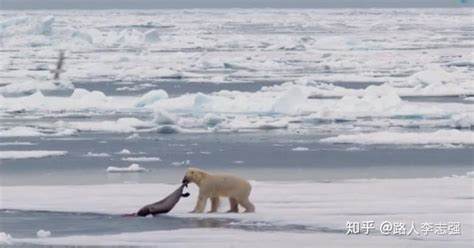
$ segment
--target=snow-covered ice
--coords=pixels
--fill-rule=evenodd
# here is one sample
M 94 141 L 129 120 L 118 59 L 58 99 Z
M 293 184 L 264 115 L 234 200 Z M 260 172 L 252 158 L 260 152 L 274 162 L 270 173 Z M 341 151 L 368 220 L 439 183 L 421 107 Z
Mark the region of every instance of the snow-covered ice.
M 47 230 L 40 229 L 39 231 L 38 229 L 37 236 L 39 238 L 46 238 L 51 236 L 51 232 Z
M 340 143 L 370 144 L 447 144 L 474 144 L 474 132 L 470 131 L 448 130 L 440 130 L 433 132 L 391 132 L 387 131 L 383 132 L 366 133 L 356 134 L 342 135 L 322 139 L 321 142 Z
M 148 171 L 147 169 L 139 165 L 139 164 L 134 163 L 127 167 L 119 167 L 111 166 L 107 167 L 106 171 L 110 173 L 114 173 L 131 172 L 144 172 Z
M 302 225 L 313 231 L 300 233 L 282 232 L 281 235 L 291 235 L 292 239 L 281 239 L 281 246 L 301 246 L 323 242 L 328 245 L 340 245 L 357 243 L 365 247 L 376 247 L 381 245 L 396 246 L 400 244 L 411 246 L 415 245 L 441 246 L 447 242 L 452 246 L 464 246 L 472 242 L 471 194 L 472 178 L 465 176 L 418 179 L 368 179 L 322 182 L 252 182 L 253 192 L 251 199 L 257 207 L 257 212 L 253 214 L 191 214 L 186 212 L 191 210 L 197 195 L 197 187 L 190 186 L 191 197 L 183 199 L 169 215 L 180 218 L 231 218 L 238 222 L 256 221 L 269 223 L 273 225 Z M 16 209 L 119 214 L 132 212 L 154 199 L 164 196 L 175 189 L 176 185 L 160 184 L 111 184 L 105 185 L 59 186 L 11 186 L 3 187 L 2 208 Z M 243 239 L 247 242 L 254 242 L 264 237 L 265 242 L 271 242 L 271 237 L 275 238 L 275 233 L 239 231 L 239 230 L 178 229 L 173 231 L 160 231 L 116 234 L 101 236 L 85 235 L 43 239 L 13 239 L 14 242 L 24 242 L 46 244 L 71 244 L 88 245 L 101 240 L 103 245 L 139 245 L 152 246 L 166 236 L 169 242 L 178 242 L 174 246 L 180 247 L 189 245 L 191 238 L 180 241 L 179 237 L 190 235 L 203 235 L 207 238 L 194 240 L 196 246 L 207 247 L 210 231 L 219 235 L 212 235 L 212 241 L 221 244 L 235 243 L 237 247 L 245 247 L 248 243 L 236 243 Z M 370 221 L 372 220 L 379 225 L 386 220 L 394 222 L 415 223 L 418 229 L 422 223 L 461 222 L 463 235 L 443 236 L 431 234 L 427 235 L 403 236 L 381 235 L 375 230 L 369 235 L 346 235 L 346 221 Z M 226 202 L 220 211 L 227 210 Z M 334 230 L 325 232 L 321 230 Z
M 5 245 L 11 245 L 13 243 L 13 239 L 12 239 L 11 235 L 8 235 L 10 234 L 4 232 L 0 232 L 0 244 Z
M 160 161 L 162 160 L 158 157 L 125 157 L 121 159 L 124 161 L 141 162 L 153 162 Z
M 100 153 L 88 152 L 88 153 L 84 155 L 87 157 L 110 157 L 110 154 L 106 153 Z
M 309 151 L 309 148 L 305 147 L 296 147 L 291 149 L 293 151 Z
M 117 152 L 117 154 L 127 154 L 125 155 L 131 154 L 130 150 L 126 149 L 122 149 L 121 151 Z
M 25 159 L 38 158 L 42 158 L 54 156 L 62 156 L 68 153 L 65 151 L 43 150 L 32 150 L 30 151 L 0 151 L 0 159 Z

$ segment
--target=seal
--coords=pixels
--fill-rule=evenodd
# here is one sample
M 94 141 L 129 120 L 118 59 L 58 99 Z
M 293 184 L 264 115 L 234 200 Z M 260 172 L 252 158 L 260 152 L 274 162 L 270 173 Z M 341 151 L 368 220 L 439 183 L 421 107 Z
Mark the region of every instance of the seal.
M 181 186 L 165 198 L 157 202 L 147 205 L 143 207 L 135 214 L 132 215 L 137 216 L 142 216 L 142 217 L 146 216 L 150 214 L 154 216 L 160 214 L 167 213 L 172 210 L 177 203 L 180 199 L 182 197 L 187 197 L 191 194 L 187 193 L 189 192 L 183 193 L 184 188 L 187 187 L 187 183 L 183 183 Z

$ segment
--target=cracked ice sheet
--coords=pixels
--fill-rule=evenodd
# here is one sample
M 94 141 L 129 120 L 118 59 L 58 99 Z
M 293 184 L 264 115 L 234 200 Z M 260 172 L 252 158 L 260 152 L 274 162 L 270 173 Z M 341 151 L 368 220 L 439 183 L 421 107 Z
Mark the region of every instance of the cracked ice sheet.
M 303 246 L 310 246 L 315 243 L 326 243 L 335 246 L 354 243 L 364 247 L 377 247 L 381 245 L 436 246 L 441 247 L 448 244 L 452 246 L 469 246 L 473 239 L 472 202 L 472 188 L 473 178 L 469 176 L 456 176 L 441 178 L 413 179 L 367 179 L 325 182 L 252 182 L 253 188 L 251 199 L 256 204 L 257 212 L 250 214 L 191 214 L 186 212 L 191 210 L 196 200 L 197 190 L 195 186 L 190 187 L 191 198 L 182 199 L 170 215 L 181 218 L 199 217 L 204 218 L 233 218 L 239 221 L 264 221 L 276 225 L 288 225 L 297 224 L 316 229 L 327 228 L 336 230 L 340 233 L 297 233 L 289 232 L 278 233 L 252 232 L 218 229 L 159 231 L 136 233 L 126 233 L 102 236 L 78 236 L 60 237 L 44 239 L 28 239 L 22 241 L 46 244 L 94 244 L 100 240 L 103 245 L 153 245 L 160 241 L 179 242 L 168 246 L 185 247 L 191 239 L 183 238 L 187 235 L 203 236 L 195 241 L 201 248 L 211 244 L 221 244 L 236 243 L 238 247 L 257 241 L 263 246 L 272 244 L 281 238 L 281 242 L 276 242 L 283 247 L 294 245 Z M 1 208 L 119 214 L 134 212 L 142 206 L 166 195 L 178 185 L 158 184 L 109 184 L 107 185 L 51 186 L 10 186 L 2 187 Z M 423 235 L 406 237 L 385 237 L 375 233 L 366 237 L 344 235 L 346 221 L 372 221 L 379 225 L 384 221 L 401 222 L 409 225 L 413 220 L 419 231 L 422 222 L 438 223 L 461 222 L 462 235 L 450 236 Z M 221 212 L 228 208 L 225 200 Z

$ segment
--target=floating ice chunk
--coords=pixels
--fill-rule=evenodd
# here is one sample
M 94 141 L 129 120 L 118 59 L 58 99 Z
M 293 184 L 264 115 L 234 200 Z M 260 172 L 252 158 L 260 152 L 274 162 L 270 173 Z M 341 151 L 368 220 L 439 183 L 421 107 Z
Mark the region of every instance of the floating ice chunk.
M 158 157 L 126 157 L 121 159 L 124 161 L 139 162 L 151 162 L 160 161 L 162 160 Z
M 119 167 L 109 166 L 106 170 L 107 172 L 112 173 L 130 172 L 146 172 L 148 171 L 146 168 L 142 167 L 138 164 L 134 163 L 127 167 Z
M 474 178 L 474 171 L 470 171 L 466 173 L 466 176 L 472 178 Z
M 60 121 L 56 122 L 56 126 L 62 127 L 73 128 L 82 131 L 110 132 L 125 133 L 135 132 L 138 128 L 145 127 L 149 127 L 150 125 L 149 123 L 140 120 L 136 118 L 121 118 L 116 121 L 96 121 L 88 122 L 84 121 L 78 122 L 66 122 Z
M 75 89 L 71 96 L 72 99 L 79 99 L 87 101 L 98 102 L 102 102 L 107 100 L 107 97 L 103 92 L 99 91 L 92 91 L 92 92 L 85 89 L 80 88 L 76 88 L 78 89 Z
M 55 20 L 54 16 L 48 16 L 46 17 L 38 23 L 34 30 L 35 33 L 47 36 L 52 34 L 52 26 Z
M 36 143 L 28 142 L 20 142 L 16 141 L 14 142 L 0 142 L 0 146 L 18 146 L 22 145 L 20 146 L 27 145 L 25 146 L 32 145 L 36 145 Z
M 461 114 L 456 114 L 451 117 L 451 126 L 457 128 L 469 128 L 467 129 L 474 127 L 474 113 L 459 113 Z
M 14 27 L 27 22 L 31 19 L 26 16 L 19 16 L 4 20 L 1 22 L 0 23 L 0 29 L 4 29 L 2 31 L 10 27 Z
M 343 135 L 321 139 L 321 142 L 332 143 L 344 143 L 367 144 L 474 144 L 474 132 L 470 131 L 448 130 L 439 130 L 434 132 L 425 132 L 421 133 L 407 132 L 390 132 L 386 131 L 382 132 L 364 133 L 357 134 Z
M 158 124 L 161 125 L 172 125 L 176 123 L 176 117 L 164 110 L 157 110 L 159 111 L 155 111 L 154 114 L 153 122 Z
M 145 32 L 144 37 L 145 41 L 148 42 L 157 42 L 161 40 L 159 30 L 155 29 L 156 30 L 152 30 Z
M 429 144 L 421 146 L 424 148 L 433 149 L 455 149 L 464 148 L 465 146 L 461 144 L 451 144 L 447 143 L 449 144 Z
M 203 118 L 203 123 L 208 126 L 210 127 L 214 127 L 216 126 L 223 121 L 225 119 L 216 114 L 212 113 L 207 113 Z
M 44 150 L 34 150 L 32 151 L 1 151 L 0 154 L 0 159 L 24 159 L 37 158 L 41 158 L 55 156 L 62 156 L 68 153 L 67 152 L 67 151 Z
M 41 136 L 44 134 L 40 132 L 39 133 L 38 129 L 31 127 L 22 126 L 18 126 L 16 127 L 12 127 L 12 128 L 0 131 L 0 137 L 26 137 Z
M 137 133 L 134 133 L 125 138 L 128 140 L 139 139 L 140 137 L 141 136 Z
M 103 93 L 99 91 L 92 91 L 92 92 L 82 89 L 76 89 L 70 97 L 56 96 L 44 96 L 40 91 L 32 95 L 24 97 L 10 97 L 0 98 L 2 109 L 6 109 L 7 111 L 28 110 L 37 111 L 37 110 L 53 112 L 56 111 L 76 111 L 88 110 L 97 111 L 110 110 L 129 109 L 134 107 L 135 97 L 108 97 Z
M 302 92 L 299 88 L 295 87 L 294 87 L 289 90 L 283 95 L 277 99 L 273 105 L 272 110 L 275 112 L 292 114 L 293 113 L 297 113 L 298 111 L 298 107 L 303 104 L 307 101 L 307 95 Z
M 0 244 L 3 245 L 9 245 L 13 244 L 13 240 L 11 236 L 12 235 L 8 235 L 10 234 L 4 232 L 0 232 Z
M 345 96 L 336 103 L 335 108 L 331 110 L 333 111 L 335 110 L 341 113 L 350 113 L 366 115 L 381 114 L 391 109 L 396 109 L 400 105 L 402 101 L 396 92 L 392 87 L 384 85 L 385 86 L 369 86 L 364 92 L 363 96 L 355 96 L 351 95 Z
M 51 232 L 47 230 L 46 230 L 41 229 L 37 231 L 37 237 L 40 238 L 44 238 L 49 237 L 51 236 Z
M 127 149 L 123 149 L 116 154 L 131 154 L 131 152 Z
M 204 110 L 208 107 L 206 106 L 212 105 L 213 101 L 213 98 L 210 96 L 205 94 L 199 93 L 195 95 L 194 100 L 194 108 L 201 110 Z
M 182 166 L 186 165 L 186 166 L 191 164 L 190 160 L 183 160 L 185 161 L 180 161 L 172 162 L 171 165 L 176 166 Z
M 97 153 L 89 152 L 84 156 L 89 157 L 110 157 L 110 154 L 106 153 Z
M 168 97 L 168 95 L 166 91 L 159 89 L 161 90 L 154 90 L 150 91 L 142 96 L 135 104 L 136 107 L 143 107 L 147 105 L 151 104 L 163 99 L 167 99 Z
M 76 39 L 80 41 L 85 41 L 89 44 L 92 44 L 93 42 L 93 38 L 89 33 L 83 32 L 76 30 L 71 34 L 71 38 Z
M 75 88 L 71 81 L 64 79 L 53 81 L 47 80 L 42 78 L 35 80 L 27 79 L 29 80 L 19 79 L 16 81 L 8 84 L 4 86 L 0 87 L 0 94 L 7 96 L 21 96 L 29 94 L 34 94 L 35 92 L 42 91 L 46 92 L 69 91 Z
M 139 46 L 143 45 L 144 37 L 143 33 L 134 29 L 123 29 L 114 37 L 110 37 L 113 39 L 115 38 L 115 40 L 111 42 L 116 46 L 125 47 L 135 46 Z
M 296 147 L 291 149 L 293 151 L 309 151 L 309 148 L 305 147 Z
M 456 77 L 452 74 L 445 71 L 441 69 L 433 69 L 429 70 L 426 70 L 415 73 L 407 78 L 407 84 L 415 86 L 419 85 L 440 84 L 444 84 L 454 82 Z

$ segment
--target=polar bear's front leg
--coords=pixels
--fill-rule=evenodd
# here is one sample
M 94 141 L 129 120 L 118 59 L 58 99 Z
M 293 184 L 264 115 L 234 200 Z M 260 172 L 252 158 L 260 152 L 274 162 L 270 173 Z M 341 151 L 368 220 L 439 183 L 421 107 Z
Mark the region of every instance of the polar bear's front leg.
M 201 193 L 200 193 L 198 197 L 198 199 L 195 207 L 193 211 L 190 212 L 192 213 L 203 213 L 207 202 L 208 196 L 206 196 Z
M 219 205 L 220 200 L 219 197 L 212 197 L 210 198 L 211 200 L 211 210 L 207 213 L 213 213 L 217 212 Z

